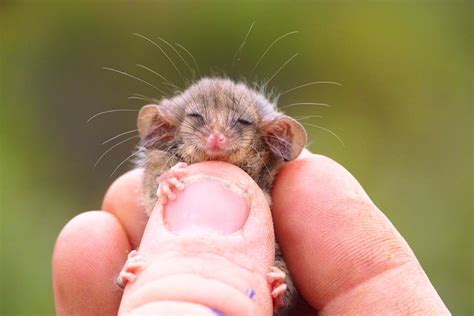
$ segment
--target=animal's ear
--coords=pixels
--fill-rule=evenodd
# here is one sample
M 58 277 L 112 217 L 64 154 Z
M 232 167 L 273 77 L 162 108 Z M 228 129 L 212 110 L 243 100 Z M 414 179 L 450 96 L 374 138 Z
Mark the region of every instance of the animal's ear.
M 275 118 L 264 120 L 262 127 L 263 133 L 263 137 L 272 152 L 278 157 L 286 161 L 290 161 L 297 158 L 306 145 L 307 139 L 307 134 L 303 126 L 297 120 L 285 115 Z
M 142 107 L 138 115 L 137 124 L 139 132 L 141 139 L 145 142 L 145 146 L 148 141 L 165 140 L 172 137 L 177 122 L 175 116 L 164 106 L 151 104 Z

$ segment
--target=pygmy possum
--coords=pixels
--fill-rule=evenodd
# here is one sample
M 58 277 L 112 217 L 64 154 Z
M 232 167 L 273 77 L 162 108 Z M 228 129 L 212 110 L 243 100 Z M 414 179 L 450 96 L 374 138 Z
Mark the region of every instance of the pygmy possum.
M 280 169 L 285 163 L 294 159 L 302 152 L 307 140 L 306 131 L 299 122 L 277 110 L 276 100 L 270 101 L 264 94 L 244 83 L 222 78 L 203 78 L 192 85 L 185 91 L 167 99 L 163 99 L 157 104 L 152 104 L 142 107 L 138 115 L 138 128 L 141 140 L 140 145 L 140 157 L 137 163 L 138 167 L 144 168 L 144 203 L 147 214 L 150 215 L 156 203 L 165 204 L 176 197 L 172 190 L 184 190 L 184 183 L 179 179 L 185 174 L 187 165 L 203 161 L 212 160 L 224 161 L 236 165 L 249 174 L 264 192 L 271 204 L 270 193 L 274 179 Z M 286 313 L 299 295 L 292 281 L 277 242 L 275 248 L 275 264 L 268 273 L 267 278 L 271 291 L 275 314 L 282 315 Z M 132 271 L 137 271 L 137 251 L 132 251 L 117 280 L 117 284 L 122 287 L 136 279 Z

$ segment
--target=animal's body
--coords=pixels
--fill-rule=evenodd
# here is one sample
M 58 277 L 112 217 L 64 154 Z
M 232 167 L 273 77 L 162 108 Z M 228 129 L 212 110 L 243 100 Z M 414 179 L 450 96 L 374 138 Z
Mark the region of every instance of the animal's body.
M 172 167 L 180 163 L 190 164 L 208 160 L 218 160 L 228 162 L 239 167 L 251 176 L 264 192 L 271 204 L 271 188 L 276 175 L 285 162 L 295 159 L 305 146 L 307 137 L 304 128 L 295 120 L 278 111 L 275 103 L 270 101 L 261 93 L 243 83 L 237 83 L 229 79 L 213 78 L 203 78 L 181 93 L 155 104 L 144 106 L 140 111 L 138 117 L 138 128 L 141 137 L 139 167 L 144 168 L 144 177 L 145 209 L 149 215 L 157 202 L 165 203 L 174 197 L 173 188 L 184 189 L 175 175 L 177 169 Z M 279 294 L 281 308 L 279 314 L 284 313 L 294 300 L 297 293 L 287 269 L 277 243 L 275 266 L 286 274 L 286 290 Z M 164 180 L 163 174 L 172 174 Z M 186 165 L 180 164 L 178 169 Z

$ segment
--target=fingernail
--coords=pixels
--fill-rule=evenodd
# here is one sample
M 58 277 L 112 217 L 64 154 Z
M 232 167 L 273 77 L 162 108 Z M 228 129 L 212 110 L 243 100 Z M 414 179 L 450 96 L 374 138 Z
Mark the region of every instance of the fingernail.
M 186 183 L 185 189 L 176 193 L 176 199 L 167 203 L 164 208 L 164 218 L 166 225 L 171 232 L 180 235 L 192 235 L 212 232 L 224 235 L 231 234 L 241 229 L 245 223 L 248 217 L 249 211 L 248 201 L 243 189 L 238 186 L 215 178 L 208 177 L 196 179 L 191 182 Z

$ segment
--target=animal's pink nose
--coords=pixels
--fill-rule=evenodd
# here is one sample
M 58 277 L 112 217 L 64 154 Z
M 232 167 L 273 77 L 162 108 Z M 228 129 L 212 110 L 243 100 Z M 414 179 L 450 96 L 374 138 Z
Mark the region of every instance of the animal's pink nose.
M 208 136 L 207 141 L 208 145 L 212 148 L 217 148 L 222 149 L 222 148 L 226 143 L 226 137 L 221 133 L 212 133 Z

